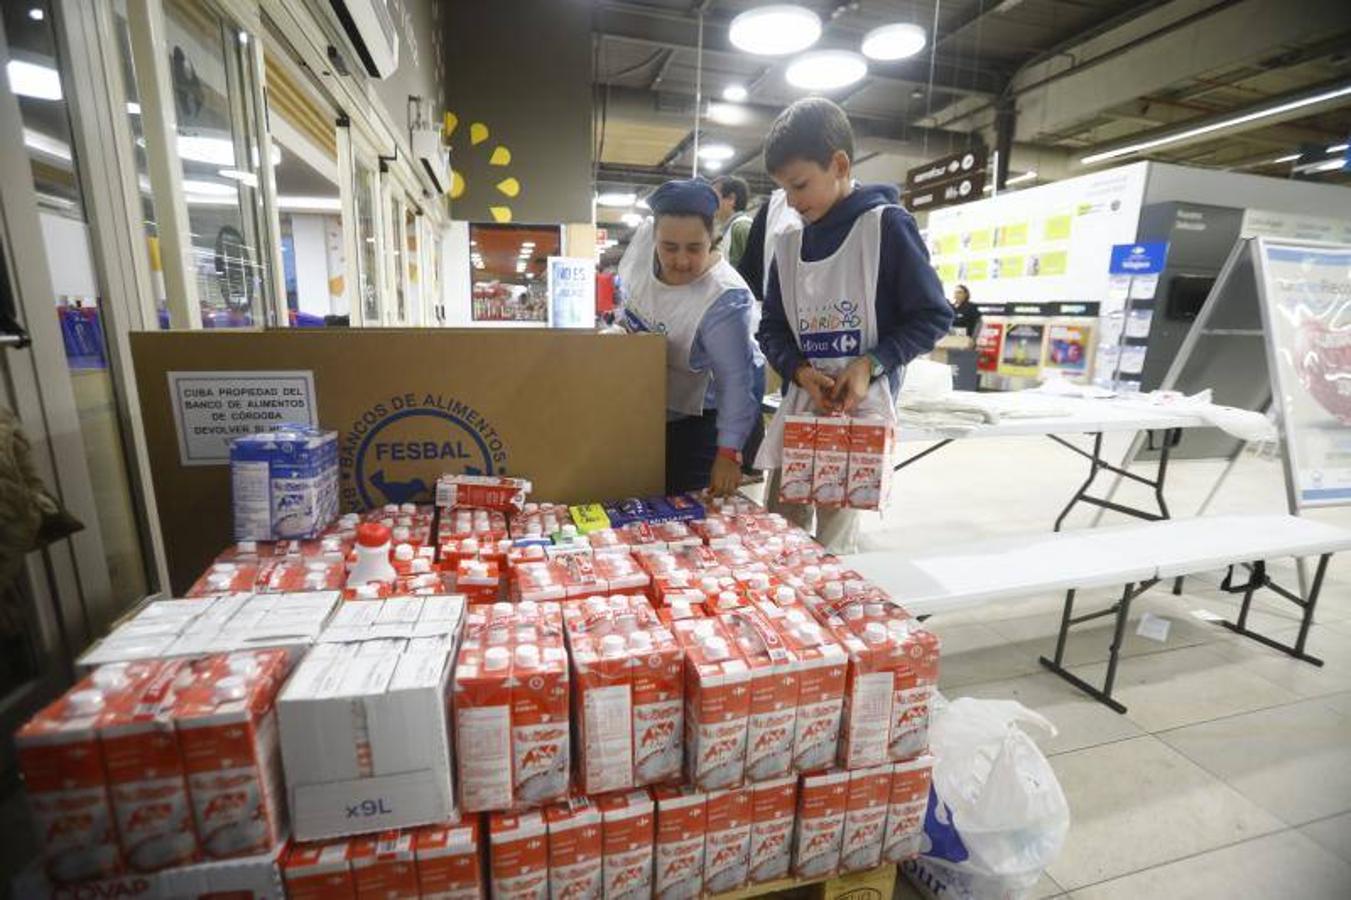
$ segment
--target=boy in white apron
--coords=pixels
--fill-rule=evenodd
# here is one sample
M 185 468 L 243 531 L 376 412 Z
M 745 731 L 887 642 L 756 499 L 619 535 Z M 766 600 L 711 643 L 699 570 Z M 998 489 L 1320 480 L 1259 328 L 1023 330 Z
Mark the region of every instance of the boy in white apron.
M 668 181 L 646 198 L 654 217 L 640 225 L 620 262 L 619 273 L 625 296 L 623 328 L 664 334 L 667 344 L 667 386 L 666 489 L 668 494 L 711 488 L 717 494 L 736 493 L 741 481 L 742 448 L 760 412 L 753 386 L 758 350 L 752 337 L 752 295 L 746 284 L 726 260 L 713 251 L 713 218 L 720 198 L 706 181 Z
M 784 419 L 787 415 L 842 413 L 882 417 L 895 423 L 894 405 L 905 364 L 930 350 L 948 332 L 953 315 L 912 216 L 897 204 L 898 191 L 891 185 L 859 185 L 852 180 L 853 134 L 843 109 L 827 99 L 816 97 L 795 102 L 776 119 L 765 142 L 765 166 L 805 225 L 783 231 L 775 240 L 757 339 L 767 359 L 785 381 L 784 399 L 756 459 L 757 467 L 772 470 L 765 492 L 769 507 L 808 529 L 815 515 L 817 539 L 838 554 L 854 551 L 859 515 L 854 510 L 778 503 L 778 494 Z

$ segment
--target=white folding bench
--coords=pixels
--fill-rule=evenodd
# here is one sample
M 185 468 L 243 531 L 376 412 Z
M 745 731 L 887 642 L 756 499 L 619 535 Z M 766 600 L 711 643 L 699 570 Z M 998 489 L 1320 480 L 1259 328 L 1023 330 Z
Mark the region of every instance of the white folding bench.
M 1212 516 L 999 539 L 907 557 L 891 552 L 870 552 L 847 557 L 845 562 L 916 615 L 927 616 L 1054 591 L 1067 592 L 1054 658 L 1040 657 L 1041 664 L 1120 713 L 1127 709 L 1110 697 L 1131 602 L 1159 582 L 1214 569 L 1230 568 L 1220 589 L 1244 595 L 1237 623 L 1223 622 L 1231 630 L 1320 667 L 1322 661 L 1303 652 L 1329 560 L 1334 553 L 1351 548 L 1351 530 L 1294 516 L 1280 514 Z M 1070 627 L 1114 613 L 1116 621 L 1103 688 L 1088 684 L 1062 667 Z M 1246 627 L 1253 595 L 1262 587 L 1302 609 L 1301 627 L 1295 644 L 1289 647 Z M 1271 581 L 1265 562 L 1286 557 L 1319 557 L 1307 598 Z M 1120 599 L 1105 609 L 1075 617 L 1073 610 L 1077 590 L 1124 585 Z M 1234 585 L 1234 568 L 1242 566 L 1249 572 L 1245 583 Z

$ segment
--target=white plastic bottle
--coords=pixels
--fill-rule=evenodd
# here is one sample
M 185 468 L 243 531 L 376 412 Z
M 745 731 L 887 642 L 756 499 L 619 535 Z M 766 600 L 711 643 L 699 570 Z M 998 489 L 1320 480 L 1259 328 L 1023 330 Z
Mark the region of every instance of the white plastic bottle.
M 391 533 L 389 528 L 376 523 L 365 523 L 357 528 L 356 552 L 357 560 L 348 576 L 347 588 L 372 583 L 392 583 L 397 579 L 397 574 L 390 561 Z

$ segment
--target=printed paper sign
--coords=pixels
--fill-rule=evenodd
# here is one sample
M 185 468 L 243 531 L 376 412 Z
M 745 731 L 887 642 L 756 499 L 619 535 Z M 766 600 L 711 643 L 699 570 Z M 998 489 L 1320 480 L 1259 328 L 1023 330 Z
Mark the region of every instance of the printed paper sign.
M 580 258 L 552 257 L 548 259 L 548 284 L 551 314 L 551 326 L 555 328 L 593 328 L 595 324 L 595 261 Z
M 260 432 L 287 423 L 317 424 L 314 380 L 312 371 L 234 371 L 194 372 L 172 371 L 167 373 L 182 465 L 216 465 L 229 463 L 229 441 L 238 436 Z

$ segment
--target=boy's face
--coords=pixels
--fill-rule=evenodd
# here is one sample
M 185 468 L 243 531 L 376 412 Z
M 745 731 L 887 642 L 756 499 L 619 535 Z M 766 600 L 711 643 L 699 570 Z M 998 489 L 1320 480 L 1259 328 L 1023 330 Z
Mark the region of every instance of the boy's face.
M 697 216 L 663 215 L 656 218 L 654 235 L 661 280 L 670 286 L 680 286 L 688 284 L 700 277 L 707 269 L 711 261 L 711 237 L 702 219 Z
M 773 180 L 786 192 L 787 203 L 808 223 L 814 223 L 822 217 L 841 199 L 849 193 L 851 182 L 851 167 L 848 155 L 841 151 L 835 151 L 829 165 L 824 167 L 814 161 L 793 159 L 772 173 Z

